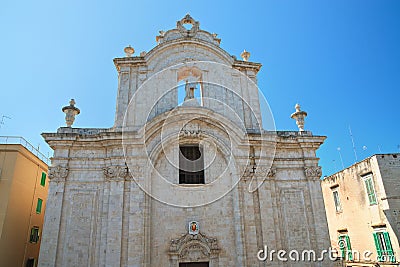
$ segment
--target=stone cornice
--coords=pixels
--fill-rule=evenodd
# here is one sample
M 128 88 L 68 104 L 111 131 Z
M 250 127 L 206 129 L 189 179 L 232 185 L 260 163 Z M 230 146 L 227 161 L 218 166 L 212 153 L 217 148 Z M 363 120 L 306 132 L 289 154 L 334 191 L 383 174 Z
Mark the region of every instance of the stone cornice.
M 255 71 L 256 73 L 261 69 L 262 65 L 261 63 L 252 62 L 248 61 L 235 60 L 232 65 L 232 67 L 240 70 L 245 69 L 251 69 Z
M 120 67 L 123 65 L 127 65 L 137 67 L 143 66 L 147 66 L 147 62 L 144 57 L 140 56 L 136 56 L 138 57 L 132 57 L 114 58 L 113 61 L 115 66 L 118 71 L 120 71 Z

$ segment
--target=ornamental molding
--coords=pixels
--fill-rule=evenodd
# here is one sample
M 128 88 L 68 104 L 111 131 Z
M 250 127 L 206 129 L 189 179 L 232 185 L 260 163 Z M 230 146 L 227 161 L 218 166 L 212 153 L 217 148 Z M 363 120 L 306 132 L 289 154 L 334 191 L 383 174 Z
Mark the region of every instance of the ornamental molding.
M 129 171 L 128 167 L 124 165 L 125 166 L 110 166 L 103 168 L 103 172 L 105 176 L 106 180 L 111 181 L 122 181 L 128 179 L 129 175 Z
M 241 168 L 241 177 L 246 181 L 250 178 L 254 176 L 256 176 L 258 178 L 269 178 L 271 179 L 275 177 L 276 173 L 276 168 L 274 168 L 266 166 L 254 166 L 250 164 L 249 165 L 242 167 Z
M 67 178 L 69 171 L 70 170 L 66 167 L 58 165 L 59 166 L 54 166 L 49 168 L 48 175 L 48 177 L 50 181 L 63 182 Z
M 188 13 L 186 16 L 179 21 L 177 23 L 177 28 L 183 37 L 192 37 L 196 36 L 197 32 L 199 29 L 199 22 L 194 20 Z M 187 30 L 183 25 L 185 24 L 190 24 L 192 25 L 191 29 Z
M 172 262 L 178 263 L 179 262 L 193 262 L 210 261 L 211 266 L 217 261 L 219 256 L 220 250 L 217 239 L 212 237 L 209 237 L 204 234 L 200 232 L 195 235 L 188 234 L 183 234 L 180 238 L 172 239 L 170 242 L 169 252 L 168 252 Z
M 305 166 L 304 171 L 306 178 L 311 179 L 320 179 L 320 178 L 322 175 L 322 168 L 319 166 L 314 166 L 312 167 L 306 167 Z
M 198 138 L 200 137 L 203 132 L 201 129 L 199 124 L 189 124 L 191 123 L 187 124 L 180 130 L 179 135 L 181 137 Z

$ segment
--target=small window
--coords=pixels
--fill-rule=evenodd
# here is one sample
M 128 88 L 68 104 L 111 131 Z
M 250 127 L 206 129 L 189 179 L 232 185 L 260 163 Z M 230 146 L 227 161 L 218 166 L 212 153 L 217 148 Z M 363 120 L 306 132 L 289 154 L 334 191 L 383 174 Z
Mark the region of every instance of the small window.
M 37 243 L 39 239 L 39 227 L 32 227 L 31 229 L 30 238 L 30 242 L 33 243 Z
M 26 267 L 35 267 L 35 259 L 33 258 L 29 258 L 26 263 Z
M 46 174 L 47 173 L 43 172 L 42 173 L 40 184 L 41 186 L 45 186 L 46 178 Z
M 390 238 L 389 233 L 385 231 L 374 232 L 373 235 L 377 252 L 378 256 L 378 261 L 383 262 L 394 262 L 396 261 L 393 250 Z
M 38 198 L 37 202 L 36 213 L 40 214 L 41 213 L 43 200 L 39 198 Z
M 204 173 L 204 160 L 202 148 L 198 145 L 190 145 L 186 146 L 180 146 L 179 163 L 179 184 L 205 184 Z
M 341 212 L 342 210 L 339 194 L 338 189 L 338 187 L 337 187 L 333 189 L 332 190 L 335 206 L 336 212 Z
M 350 239 L 348 235 L 346 234 L 344 235 L 340 235 L 338 239 L 338 243 L 341 253 L 341 255 L 342 259 L 352 261 L 353 259 L 353 255 L 352 253 Z
M 364 182 L 366 190 L 367 196 L 369 200 L 370 205 L 378 204 L 377 203 L 376 196 L 373 182 L 372 175 L 373 174 L 369 174 L 369 175 L 362 177 L 364 178 Z

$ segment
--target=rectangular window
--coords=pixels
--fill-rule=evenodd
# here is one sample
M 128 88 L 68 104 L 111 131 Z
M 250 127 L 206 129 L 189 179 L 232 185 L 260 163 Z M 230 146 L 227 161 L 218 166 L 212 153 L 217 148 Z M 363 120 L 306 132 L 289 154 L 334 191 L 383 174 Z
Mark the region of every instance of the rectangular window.
M 333 196 L 335 205 L 336 212 L 338 212 L 342 211 L 342 209 L 339 195 L 338 188 L 339 187 L 336 187 L 332 189 Z
M 390 239 L 389 233 L 385 231 L 379 231 L 381 232 L 377 232 L 373 233 L 373 235 L 377 252 L 378 256 L 378 261 L 385 262 L 394 262 L 396 261 Z
M 353 260 L 353 255 L 352 253 L 350 239 L 348 235 L 346 234 L 344 235 L 340 235 L 338 239 L 338 243 L 341 253 L 341 257 L 345 260 Z
M 204 173 L 204 160 L 202 148 L 198 145 L 188 145 L 186 146 L 180 146 L 179 149 L 180 153 L 179 154 L 179 184 L 205 184 Z
M 43 172 L 42 173 L 40 184 L 41 186 L 45 186 L 46 178 L 46 174 L 47 173 Z
M 30 242 L 33 243 L 37 243 L 39 239 L 39 227 L 32 227 L 31 229 L 30 238 Z
M 26 263 L 26 267 L 35 267 L 35 259 L 33 258 L 29 258 Z
M 369 201 L 370 205 L 378 204 L 377 203 L 376 196 L 374 187 L 373 183 L 372 174 L 369 174 L 363 177 L 367 194 Z
M 43 200 L 39 198 L 38 197 L 36 209 L 36 213 L 40 214 L 41 213 Z

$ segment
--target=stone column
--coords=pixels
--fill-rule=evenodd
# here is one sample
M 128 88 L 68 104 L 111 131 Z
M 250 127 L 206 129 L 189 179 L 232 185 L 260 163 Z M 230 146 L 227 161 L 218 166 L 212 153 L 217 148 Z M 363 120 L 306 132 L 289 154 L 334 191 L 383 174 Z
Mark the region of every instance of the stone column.
M 63 200 L 65 185 L 65 181 L 68 175 L 68 168 L 61 166 L 56 166 L 54 167 L 50 167 L 48 176 L 50 181 L 45 217 L 42 235 L 42 239 L 38 266 L 46 266 L 51 267 L 57 265 L 57 250 L 59 243 L 60 223 L 63 206 Z
M 128 168 L 125 166 L 110 166 L 103 169 L 106 180 L 110 185 L 109 194 L 108 213 L 107 226 L 106 253 L 106 257 L 105 262 L 106 266 L 121 266 L 121 244 L 123 214 L 124 192 L 124 183 L 125 179 L 128 175 Z
M 118 89 L 117 102 L 115 120 L 115 126 L 118 127 L 122 126 L 122 124 L 127 107 L 128 107 L 129 99 L 128 95 L 129 95 L 130 73 L 130 68 L 128 67 L 121 67 L 118 74 Z
M 146 254 L 150 253 L 146 247 L 146 242 L 145 230 L 147 218 L 145 218 L 147 211 L 145 211 L 146 207 L 145 199 L 147 194 L 137 185 L 136 181 L 141 181 L 144 176 L 144 172 L 146 169 L 139 165 L 131 166 L 131 164 L 129 169 L 130 173 L 129 177 L 131 180 L 127 182 L 129 184 L 130 192 L 129 203 L 127 203 L 127 209 L 123 215 L 129 217 L 125 219 L 127 225 L 124 226 L 123 238 L 126 238 L 127 246 L 126 250 L 127 256 L 123 255 L 126 259 L 127 263 L 126 266 L 146 266 Z

